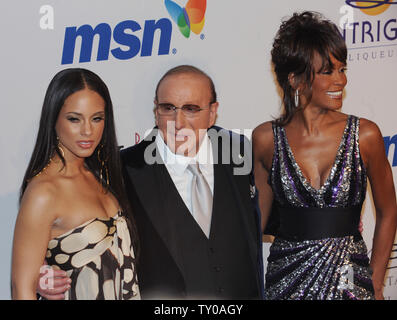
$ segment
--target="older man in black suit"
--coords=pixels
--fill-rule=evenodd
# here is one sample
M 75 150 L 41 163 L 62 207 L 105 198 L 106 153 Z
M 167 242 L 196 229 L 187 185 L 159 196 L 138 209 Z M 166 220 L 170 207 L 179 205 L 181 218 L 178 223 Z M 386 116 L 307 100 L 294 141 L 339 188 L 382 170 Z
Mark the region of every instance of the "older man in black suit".
M 252 200 L 255 190 L 250 176 L 251 163 L 249 142 L 244 137 L 214 126 L 218 107 L 214 85 L 209 76 L 193 66 L 179 66 L 168 71 L 159 82 L 156 89 L 155 106 L 156 127 L 143 142 L 122 151 L 125 181 L 131 202 L 140 240 L 140 255 L 138 263 L 138 277 L 142 298 L 235 299 L 260 299 L 263 281 L 261 266 L 261 242 L 258 213 Z

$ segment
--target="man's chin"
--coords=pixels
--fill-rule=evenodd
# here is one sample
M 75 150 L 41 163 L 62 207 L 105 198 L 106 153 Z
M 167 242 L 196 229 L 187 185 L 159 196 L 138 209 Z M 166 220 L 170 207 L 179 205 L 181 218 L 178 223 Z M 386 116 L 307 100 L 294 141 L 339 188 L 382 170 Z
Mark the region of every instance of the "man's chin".
M 189 157 L 194 157 L 196 153 L 196 149 L 194 145 L 189 144 L 186 142 L 182 143 L 178 143 L 173 147 L 175 148 L 170 147 L 170 149 L 173 153 L 184 156 Z

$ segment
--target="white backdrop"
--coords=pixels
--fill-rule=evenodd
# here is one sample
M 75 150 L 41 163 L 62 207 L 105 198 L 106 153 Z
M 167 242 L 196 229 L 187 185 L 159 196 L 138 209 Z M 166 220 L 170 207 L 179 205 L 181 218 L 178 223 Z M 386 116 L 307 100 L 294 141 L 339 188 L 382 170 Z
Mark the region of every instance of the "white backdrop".
M 381 5 L 372 13 L 352 6 L 364 6 L 366 2 L 337 0 L 330 1 L 296 0 L 261 1 L 208 0 L 204 27 L 200 35 L 193 34 L 187 39 L 182 35 L 167 11 L 163 0 L 85 0 L 5 0 L 0 2 L 0 9 L 3 13 L 0 25 L 2 47 L 0 51 L 1 89 L 0 146 L 2 153 L 0 160 L 0 205 L 2 222 L 0 226 L 0 299 L 10 299 L 10 280 L 11 250 L 14 225 L 18 209 L 19 188 L 35 141 L 43 98 L 50 79 L 61 69 L 73 66 L 87 68 L 99 74 L 109 87 L 114 105 L 119 143 L 125 146 L 133 145 L 153 124 L 153 100 L 155 85 L 162 74 L 171 67 L 181 64 L 192 64 L 201 68 L 214 78 L 220 104 L 217 124 L 230 129 L 251 129 L 279 114 L 281 101 L 271 68 L 270 53 L 273 38 L 283 18 L 291 15 L 294 11 L 313 10 L 320 12 L 339 25 L 346 27 L 345 36 L 349 50 L 348 65 L 348 82 L 342 111 L 371 119 L 379 125 L 385 140 L 389 160 L 393 165 L 394 180 L 397 181 L 396 73 L 397 69 L 397 4 Z M 110 38 L 94 36 L 91 60 L 79 63 L 82 40 L 77 37 L 73 63 L 62 64 L 66 28 L 87 25 L 94 29 L 100 24 L 114 35 Z M 127 53 L 144 46 L 147 51 L 147 36 L 150 32 L 150 23 L 162 22 L 162 31 L 155 31 L 152 54 L 142 56 L 139 49 L 134 57 L 123 60 L 117 59 L 111 50 L 119 48 Z M 397 300 L 397 241 L 396 241 L 385 282 L 385 298 Z M 371 197 L 367 196 L 363 216 L 365 241 L 371 251 L 374 225 L 374 211 Z M 97 61 L 98 46 L 110 40 L 110 49 L 108 59 Z M 137 29 L 125 31 L 129 42 L 121 42 L 119 28 L 125 24 L 134 24 Z M 165 45 L 166 54 L 158 55 L 160 37 Z M 265 266 L 269 243 L 264 246 Z M 180 6 L 186 6 L 186 0 L 175 0 Z

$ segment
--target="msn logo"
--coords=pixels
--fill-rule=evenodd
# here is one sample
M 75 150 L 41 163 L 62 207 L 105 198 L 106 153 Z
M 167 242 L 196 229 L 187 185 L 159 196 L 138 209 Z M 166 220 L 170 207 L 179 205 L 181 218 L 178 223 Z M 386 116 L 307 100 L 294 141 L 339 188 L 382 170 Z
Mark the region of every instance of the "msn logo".
M 169 54 L 172 29 L 172 25 L 170 20 L 166 18 L 162 18 L 157 21 L 153 20 L 146 20 L 143 29 L 138 22 L 131 20 L 122 21 L 115 26 L 113 31 L 109 24 L 105 23 L 100 23 L 94 28 L 90 25 L 86 24 L 77 28 L 76 26 L 66 28 L 65 33 L 62 57 L 62 64 L 72 64 L 74 61 L 76 42 L 78 38 L 81 38 L 81 45 L 79 63 L 91 61 L 94 39 L 97 35 L 98 41 L 98 48 L 96 61 L 109 60 L 109 52 L 115 58 L 121 60 L 131 59 L 140 53 L 140 56 L 152 56 L 154 38 L 156 30 L 160 32 L 158 50 L 158 55 L 165 55 Z M 121 46 L 116 46 L 112 49 L 110 49 L 112 38 L 115 43 Z
M 392 167 L 397 166 L 397 135 L 392 136 L 394 137 L 387 136 L 383 138 L 386 152 L 386 156 L 388 156 L 390 151 L 390 146 L 393 145 L 394 145 L 394 153 L 392 159 L 393 157 L 392 163 Z

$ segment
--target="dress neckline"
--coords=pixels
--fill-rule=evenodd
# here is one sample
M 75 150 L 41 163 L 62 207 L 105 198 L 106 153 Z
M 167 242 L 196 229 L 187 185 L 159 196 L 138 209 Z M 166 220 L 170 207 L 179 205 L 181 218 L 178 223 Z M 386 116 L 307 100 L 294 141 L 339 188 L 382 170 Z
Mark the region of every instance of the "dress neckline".
M 121 210 L 119 209 L 115 215 L 111 217 L 98 217 L 92 218 L 69 230 L 62 234 L 50 239 L 50 241 L 52 240 L 56 240 L 60 238 L 64 237 L 70 234 L 74 231 L 79 228 L 81 228 L 95 221 L 100 221 L 107 222 L 117 220 L 120 216 L 121 218 Z
M 350 124 L 351 115 L 348 115 L 346 122 L 339 145 L 337 149 L 333 164 L 330 169 L 327 177 L 324 182 L 319 189 L 314 188 L 304 175 L 302 171 L 300 166 L 296 160 L 293 152 L 288 141 L 287 135 L 284 127 L 281 127 L 283 134 L 286 147 L 289 157 L 301 182 L 305 187 L 309 191 L 316 193 L 314 194 L 319 194 L 323 193 L 328 186 L 330 182 L 334 177 L 336 171 L 335 169 L 339 163 L 341 159 L 340 154 L 345 144 L 347 132 Z

